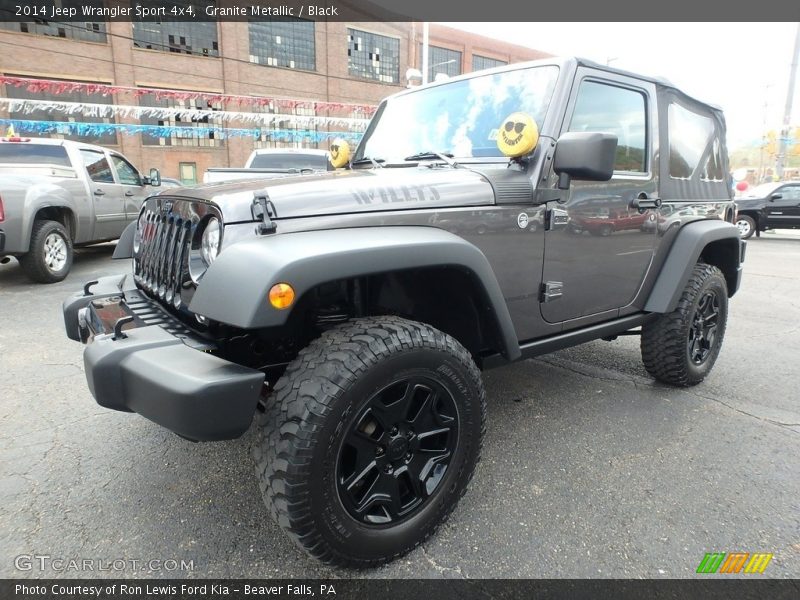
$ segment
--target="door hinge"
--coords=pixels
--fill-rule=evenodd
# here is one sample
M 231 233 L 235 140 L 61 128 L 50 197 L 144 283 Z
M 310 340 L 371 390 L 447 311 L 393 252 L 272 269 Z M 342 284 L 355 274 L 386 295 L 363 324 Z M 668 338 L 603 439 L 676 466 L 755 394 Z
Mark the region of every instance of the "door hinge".
M 557 299 L 561 297 L 563 292 L 563 282 L 551 281 L 541 283 L 540 294 L 540 302 L 549 302 Z

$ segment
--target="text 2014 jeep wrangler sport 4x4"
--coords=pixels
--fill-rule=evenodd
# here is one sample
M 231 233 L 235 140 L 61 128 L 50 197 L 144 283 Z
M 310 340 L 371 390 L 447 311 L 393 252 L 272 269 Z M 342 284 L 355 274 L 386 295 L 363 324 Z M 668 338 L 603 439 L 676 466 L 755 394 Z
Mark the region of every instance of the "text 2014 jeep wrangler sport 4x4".
M 330 162 L 343 168 L 333 172 L 175 190 L 147 199 L 138 220 L 121 238 L 114 257 L 133 258 L 133 273 L 88 283 L 82 295 L 66 300 L 63 309 L 68 336 L 89 343 L 84 353 L 88 386 L 99 404 L 116 410 L 133 411 L 193 441 L 240 437 L 256 421 L 255 459 L 263 497 L 274 518 L 304 550 L 325 562 L 358 567 L 375 565 L 401 555 L 425 540 L 450 513 L 469 482 L 480 453 L 486 402 L 480 370 L 599 338 L 610 338 L 640 328 L 643 361 L 650 375 L 667 384 L 686 387 L 702 381 L 715 363 L 724 337 L 729 298 L 738 290 L 745 245 L 734 224 L 721 111 L 692 99 L 665 82 L 574 59 L 541 61 L 480 72 L 400 93 L 383 102 L 350 160 L 345 145 L 333 143 Z M 610 215 L 629 215 L 636 227 L 613 227 L 599 236 L 578 225 Z

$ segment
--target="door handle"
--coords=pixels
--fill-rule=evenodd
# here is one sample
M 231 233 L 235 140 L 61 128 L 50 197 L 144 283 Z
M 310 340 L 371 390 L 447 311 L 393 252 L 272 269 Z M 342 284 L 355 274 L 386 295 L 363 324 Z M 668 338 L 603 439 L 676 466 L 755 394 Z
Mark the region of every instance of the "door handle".
M 660 208 L 662 201 L 660 198 L 651 198 L 644 192 L 640 192 L 637 196 L 631 203 L 631 207 L 637 209 L 641 212 L 648 209 L 655 209 Z
M 126 191 L 124 195 L 128 197 L 130 197 L 134 195 L 135 194 L 131 191 L 130 190 Z
M 94 192 L 95 195 L 100 196 L 105 195 L 105 192 L 101 189 L 96 189 Z

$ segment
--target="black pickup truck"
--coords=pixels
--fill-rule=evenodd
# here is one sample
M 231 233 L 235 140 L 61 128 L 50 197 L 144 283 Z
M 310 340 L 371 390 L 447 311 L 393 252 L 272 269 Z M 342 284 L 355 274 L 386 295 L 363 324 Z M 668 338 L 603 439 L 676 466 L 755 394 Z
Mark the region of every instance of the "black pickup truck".
M 408 552 L 430 536 L 464 494 L 480 454 L 487 403 L 480 371 L 592 340 L 640 334 L 643 363 L 652 377 L 674 386 L 698 385 L 713 368 L 724 339 L 729 299 L 739 288 L 745 246 L 734 223 L 723 114 L 663 81 L 576 59 L 551 59 L 483 71 L 399 93 L 383 101 L 351 158 L 336 141 L 330 156 L 337 171 L 175 190 L 148 199 L 114 256 L 133 259 L 133 272 L 88 283 L 83 294 L 66 300 L 63 309 L 68 336 L 88 343 L 84 355 L 88 385 L 97 402 L 108 408 L 137 413 L 191 440 L 238 438 L 255 422 L 254 458 L 263 497 L 273 517 L 302 549 L 324 562 L 355 567 L 375 566 Z
M 749 239 L 754 233 L 759 236 L 762 231 L 770 229 L 789 229 L 800 228 L 800 181 L 793 182 L 767 183 L 754 188 L 742 197 L 736 200 L 736 204 L 738 212 L 736 223 L 743 239 Z

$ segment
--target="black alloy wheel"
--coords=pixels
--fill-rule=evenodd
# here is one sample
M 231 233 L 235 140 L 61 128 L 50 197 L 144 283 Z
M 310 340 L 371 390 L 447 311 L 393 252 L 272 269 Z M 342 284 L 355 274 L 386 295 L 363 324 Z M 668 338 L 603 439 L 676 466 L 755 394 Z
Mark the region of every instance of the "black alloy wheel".
M 353 421 L 344 437 L 339 453 L 336 478 L 341 501 L 349 514 L 358 521 L 374 525 L 396 524 L 420 510 L 441 483 L 458 443 L 458 408 L 452 395 L 442 384 L 427 374 L 403 377 L 380 390 L 369 399 Z
M 708 289 L 700 300 L 693 316 L 687 342 L 687 350 L 692 363 L 699 366 L 703 364 L 712 353 L 717 338 L 716 334 L 720 315 L 720 301 L 715 289 Z

